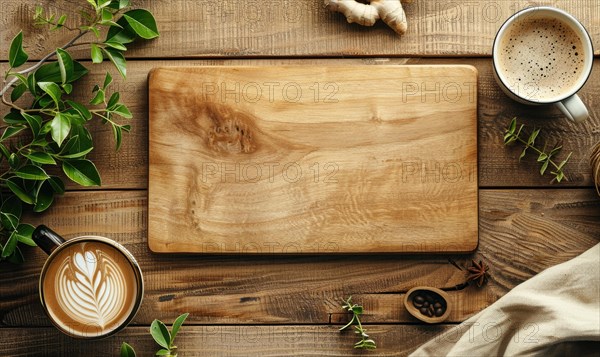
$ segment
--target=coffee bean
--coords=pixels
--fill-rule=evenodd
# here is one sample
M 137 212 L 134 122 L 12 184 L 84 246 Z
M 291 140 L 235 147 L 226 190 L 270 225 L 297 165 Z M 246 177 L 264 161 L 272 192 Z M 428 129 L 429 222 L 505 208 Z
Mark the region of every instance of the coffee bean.
M 442 307 L 442 304 L 439 302 L 435 302 L 433 306 L 437 309 Z
M 421 314 L 426 315 L 428 314 L 428 309 L 424 307 L 421 307 L 423 308 L 419 308 L 421 309 L 419 310 Z
M 418 308 L 422 307 L 423 306 L 423 302 L 420 303 L 416 301 L 413 301 L 413 305 Z
M 426 301 L 423 303 L 423 307 L 427 307 L 426 308 L 430 306 L 430 303 Z
M 422 303 L 426 300 L 420 295 L 416 295 L 418 296 L 415 296 L 413 300 L 416 302 L 421 303 Z
M 435 300 L 434 299 L 430 294 L 425 294 L 424 296 L 425 300 L 431 304 L 432 302 L 433 304 Z
M 445 311 L 441 308 L 437 308 L 435 311 L 435 316 L 438 317 L 442 316 L 443 315 Z

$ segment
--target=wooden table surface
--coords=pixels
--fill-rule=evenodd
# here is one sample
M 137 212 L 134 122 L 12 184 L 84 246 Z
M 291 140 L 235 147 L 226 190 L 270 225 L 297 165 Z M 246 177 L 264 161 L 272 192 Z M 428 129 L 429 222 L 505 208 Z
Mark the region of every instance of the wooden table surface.
M 129 341 L 141 356 L 151 356 L 157 349 L 147 330 L 155 317 L 170 324 L 181 312 L 191 313 L 177 340 L 182 356 L 277 356 L 290 354 L 323 356 L 362 354 L 376 356 L 403 355 L 495 302 L 512 288 L 546 268 L 568 260 L 598 243 L 600 232 L 598 217 L 600 202 L 594 190 L 588 158 L 592 146 L 600 140 L 600 62 L 596 59 L 594 72 L 580 94 L 592 117 L 583 124 L 570 123 L 553 107 L 534 108 L 520 105 L 504 96 L 492 77 L 490 53 L 494 34 L 505 19 L 515 11 L 532 4 L 556 5 L 573 14 L 586 26 L 600 55 L 600 6 L 596 0 L 551 1 L 487 0 L 472 1 L 418 0 L 404 3 L 409 23 L 407 35 L 399 37 L 382 23 L 370 28 L 347 24 L 341 15 L 327 12 L 321 0 L 185 0 L 133 2 L 154 12 L 162 35 L 158 40 L 132 46 L 128 53 L 128 80 L 114 85 L 134 114 L 132 134 L 125 136 L 122 150 L 115 154 L 109 126 L 93 126 L 96 148 L 90 158 L 97 163 L 105 185 L 87 190 L 73 185 L 46 214 L 27 218 L 33 223 L 45 223 L 67 237 L 90 233 L 105 235 L 122 243 L 137 257 L 145 275 L 146 292 L 143 304 L 132 324 L 116 336 L 96 342 L 84 342 L 65 337 L 52 327 L 38 300 L 37 281 L 45 255 L 38 249 L 26 249 L 27 262 L 19 266 L 0 264 L 0 351 L 9 356 L 52 355 L 85 356 L 116 355 L 122 341 Z M 473 254 L 280 256 L 159 255 L 150 253 L 147 244 L 148 125 L 147 74 L 154 66 L 189 65 L 267 65 L 299 64 L 308 66 L 345 65 L 432 64 L 469 64 L 479 69 L 478 112 L 479 164 L 479 247 Z M 485 287 L 449 292 L 455 308 L 446 323 L 428 327 L 414 320 L 401 305 L 405 292 L 416 285 L 450 287 L 463 281 L 464 273 L 448 263 L 449 257 L 464 266 L 472 259 L 483 259 L 491 266 L 491 279 Z M 75 13 L 85 0 L 0 0 L 0 65 L 5 69 L 9 40 L 22 28 L 31 61 L 65 42 L 68 35 L 60 32 L 50 33 L 30 27 L 34 6 L 37 2 L 58 12 Z M 551 185 L 549 176 L 540 177 L 534 158 L 518 163 L 519 148 L 505 148 L 502 142 L 503 129 L 515 115 L 525 124 L 542 128 L 542 139 L 563 144 L 565 152 L 573 151 L 573 158 L 565 169 L 568 182 Z M 363 320 L 379 348 L 369 352 L 353 350 L 354 334 L 337 332 L 348 317 L 340 308 L 340 300 L 350 295 L 367 310 Z M 110 65 L 93 66 L 81 87 L 86 89 L 99 82 Z M 88 53 L 75 51 L 77 58 L 87 59 Z

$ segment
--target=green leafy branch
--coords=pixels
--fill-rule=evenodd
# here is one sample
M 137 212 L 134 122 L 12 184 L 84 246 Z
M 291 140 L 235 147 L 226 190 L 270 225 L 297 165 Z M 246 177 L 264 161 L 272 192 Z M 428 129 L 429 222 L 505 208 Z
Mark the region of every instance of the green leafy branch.
M 507 129 L 505 129 L 504 140 L 505 145 L 509 145 L 513 143 L 518 142 L 526 146 L 525 147 L 519 157 L 519 161 L 525 157 L 529 149 L 530 149 L 538 155 L 537 162 L 541 163 L 540 171 L 540 175 L 544 175 L 549 167 L 550 165 L 553 169 L 549 172 L 554 176 L 553 181 L 561 182 L 564 178 L 566 180 L 563 169 L 571 157 L 572 155 L 572 151 L 568 154 L 567 158 L 557 164 L 553 159 L 561 150 L 563 146 L 557 146 L 548 152 L 546 150 L 546 145 L 541 149 L 535 146 L 535 142 L 540 132 L 540 129 L 536 129 L 528 136 L 523 130 L 524 126 L 522 123 L 517 130 L 517 119 L 513 117 Z
M 342 331 L 353 325 L 355 329 L 355 333 L 359 335 L 360 340 L 354 344 L 354 348 L 371 349 L 376 349 L 376 344 L 374 340 L 370 338 L 365 329 L 362 325 L 359 317 L 363 312 L 364 310 L 362 306 L 352 303 L 351 299 L 351 295 L 348 299 L 343 301 L 342 308 L 346 309 L 350 313 L 352 313 L 352 317 L 350 321 L 345 325 L 338 330 Z
M 31 238 L 33 227 L 20 221 L 25 208 L 41 213 L 50 207 L 56 195 L 64 193 L 65 187 L 62 177 L 54 167 L 61 168 L 67 178 L 81 186 L 96 186 L 101 184 L 100 175 L 95 165 L 87 156 L 94 149 L 92 137 L 86 126 L 95 118 L 111 126 L 118 152 L 122 142 L 122 133 L 131 131 L 131 126 L 119 122 L 133 117 L 126 104 L 122 103 L 118 92 L 108 93 L 113 78 L 107 71 L 102 85 L 94 86 L 89 102 L 78 102 L 72 98 L 75 83 L 89 72 L 82 63 L 73 59 L 67 49 L 79 46 L 89 46 L 93 63 L 100 63 L 105 59 L 111 60 L 121 77 L 126 78 L 126 61 L 123 54 L 127 49 L 126 45 L 137 39 L 151 39 L 159 36 L 154 16 L 145 9 L 129 9 L 129 0 L 85 0 L 89 7 L 81 12 L 82 24 L 76 27 L 68 25 L 66 15 L 47 15 L 42 7 L 35 7 L 34 24 L 49 27 L 50 31 L 64 29 L 76 33 L 66 44 L 49 53 L 27 68 L 20 68 L 27 64 L 29 57 L 23 46 L 23 33 L 19 32 L 13 39 L 9 47 L 8 60 L 9 69 L 4 73 L 0 94 L 2 104 L 8 107 L 9 111 L 3 118 L 3 124 L 0 129 L 0 259 L 18 263 L 24 259 L 18 244 L 35 245 Z M 101 39 L 101 28 L 107 28 L 105 39 Z M 93 41 L 82 41 L 87 34 Z
M 186 313 L 179 316 L 174 322 L 170 332 L 167 328 L 164 323 L 159 320 L 154 320 L 151 325 L 150 330 L 151 335 L 157 344 L 162 348 L 155 353 L 158 356 L 177 357 L 177 347 L 174 343 L 174 340 L 179 330 L 183 323 L 190 314 Z M 136 355 L 135 351 L 132 346 L 124 342 L 122 343 L 120 354 L 121 357 L 135 357 Z

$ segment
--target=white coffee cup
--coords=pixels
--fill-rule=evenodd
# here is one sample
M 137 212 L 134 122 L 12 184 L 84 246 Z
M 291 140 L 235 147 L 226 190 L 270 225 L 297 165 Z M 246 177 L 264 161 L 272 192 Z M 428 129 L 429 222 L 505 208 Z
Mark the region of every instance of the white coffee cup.
M 493 46 L 493 65 L 495 78 L 502 90 L 511 98 L 520 103 L 531 105 L 543 105 L 552 104 L 556 106 L 570 119 L 577 122 L 587 119 L 589 115 L 587 108 L 576 93 L 583 87 L 591 73 L 593 62 L 593 51 L 592 42 L 587 31 L 574 17 L 562 10 L 552 7 L 540 6 L 524 9 L 514 14 L 501 26 L 496 35 Z M 523 69 L 516 66 L 508 66 L 509 62 L 506 58 L 509 52 L 506 46 L 519 47 L 527 51 L 522 45 L 529 45 L 529 51 L 537 51 L 542 49 L 535 47 L 544 42 L 529 41 L 533 37 L 524 33 L 522 38 L 515 38 L 520 30 L 531 24 L 540 24 L 540 32 L 536 36 L 552 36 L 551 32 L 560 33 L 555 30 L 544 32 L 543 24 L 559 23 L 570 29 L 581 41 L 582 48 L 575 49 L 558 42 L 554 51 L 561 53 L 557 57 L 565 57 L 567 53 L 579 62 L 581 66 L 573 64 L 568 73 L 569 81 L 560 81 L 566 72 L 544 74 L 544 81 L 555 80 L 556 88 L 548 87 L 543 87 L 534 80 L 527 80 L 527 83 L 514 81 L 515 71 L 522 72 L 524 79 L 529 75 L 524 73 L 528 57 L 520 51 L 514 57 L 507 57 L 514 62 L 522 61 L 516 65 L 524 65 Z M 561 66 L 552 65 L 552 54 L 543 52 L 538 59 L 542 62 L 542 58 L 551 65 L 550 70 Z M 535 76 L 542 75 L 546 62 L 538 66 L 536 62 L 531 72 L 540 71 Z M 567 87 L 559 90 L 560 84 L 565 82 L 573 83 Z M 564 69 L 571 66 L 571 61 L 566 64 L 559 69 Z M 550 94 L 554 89 L 558 89 L 556 94 Z M 507 42 L 507 36 L 511 36 Z

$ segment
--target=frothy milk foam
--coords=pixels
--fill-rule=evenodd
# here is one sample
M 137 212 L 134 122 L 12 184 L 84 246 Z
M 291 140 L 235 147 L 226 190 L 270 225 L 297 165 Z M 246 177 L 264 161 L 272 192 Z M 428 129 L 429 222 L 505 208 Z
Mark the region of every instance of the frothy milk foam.
M 537 18 L 533 15 L 516 20 L 506 31 L 501 40 L 497 68 L 504 77 L 509 88 L 519 95 L 531 101 L 548 101 L 570 93 L 581 77 L 584 72 L 584 46 L 581 38 L 572 28 L 559 19 L 551 18 Z
M 49 265 L 43 285 L 43 295 L 48 312 L 62 328 L 72 334 L 86 337 L 103 335 L 119 327 L 129 316 L 134 308 L 137 292 L 136 276 L 130 262 L 116 249 L 108 244 L 88 241 L 74 244 L 58 252 Z

